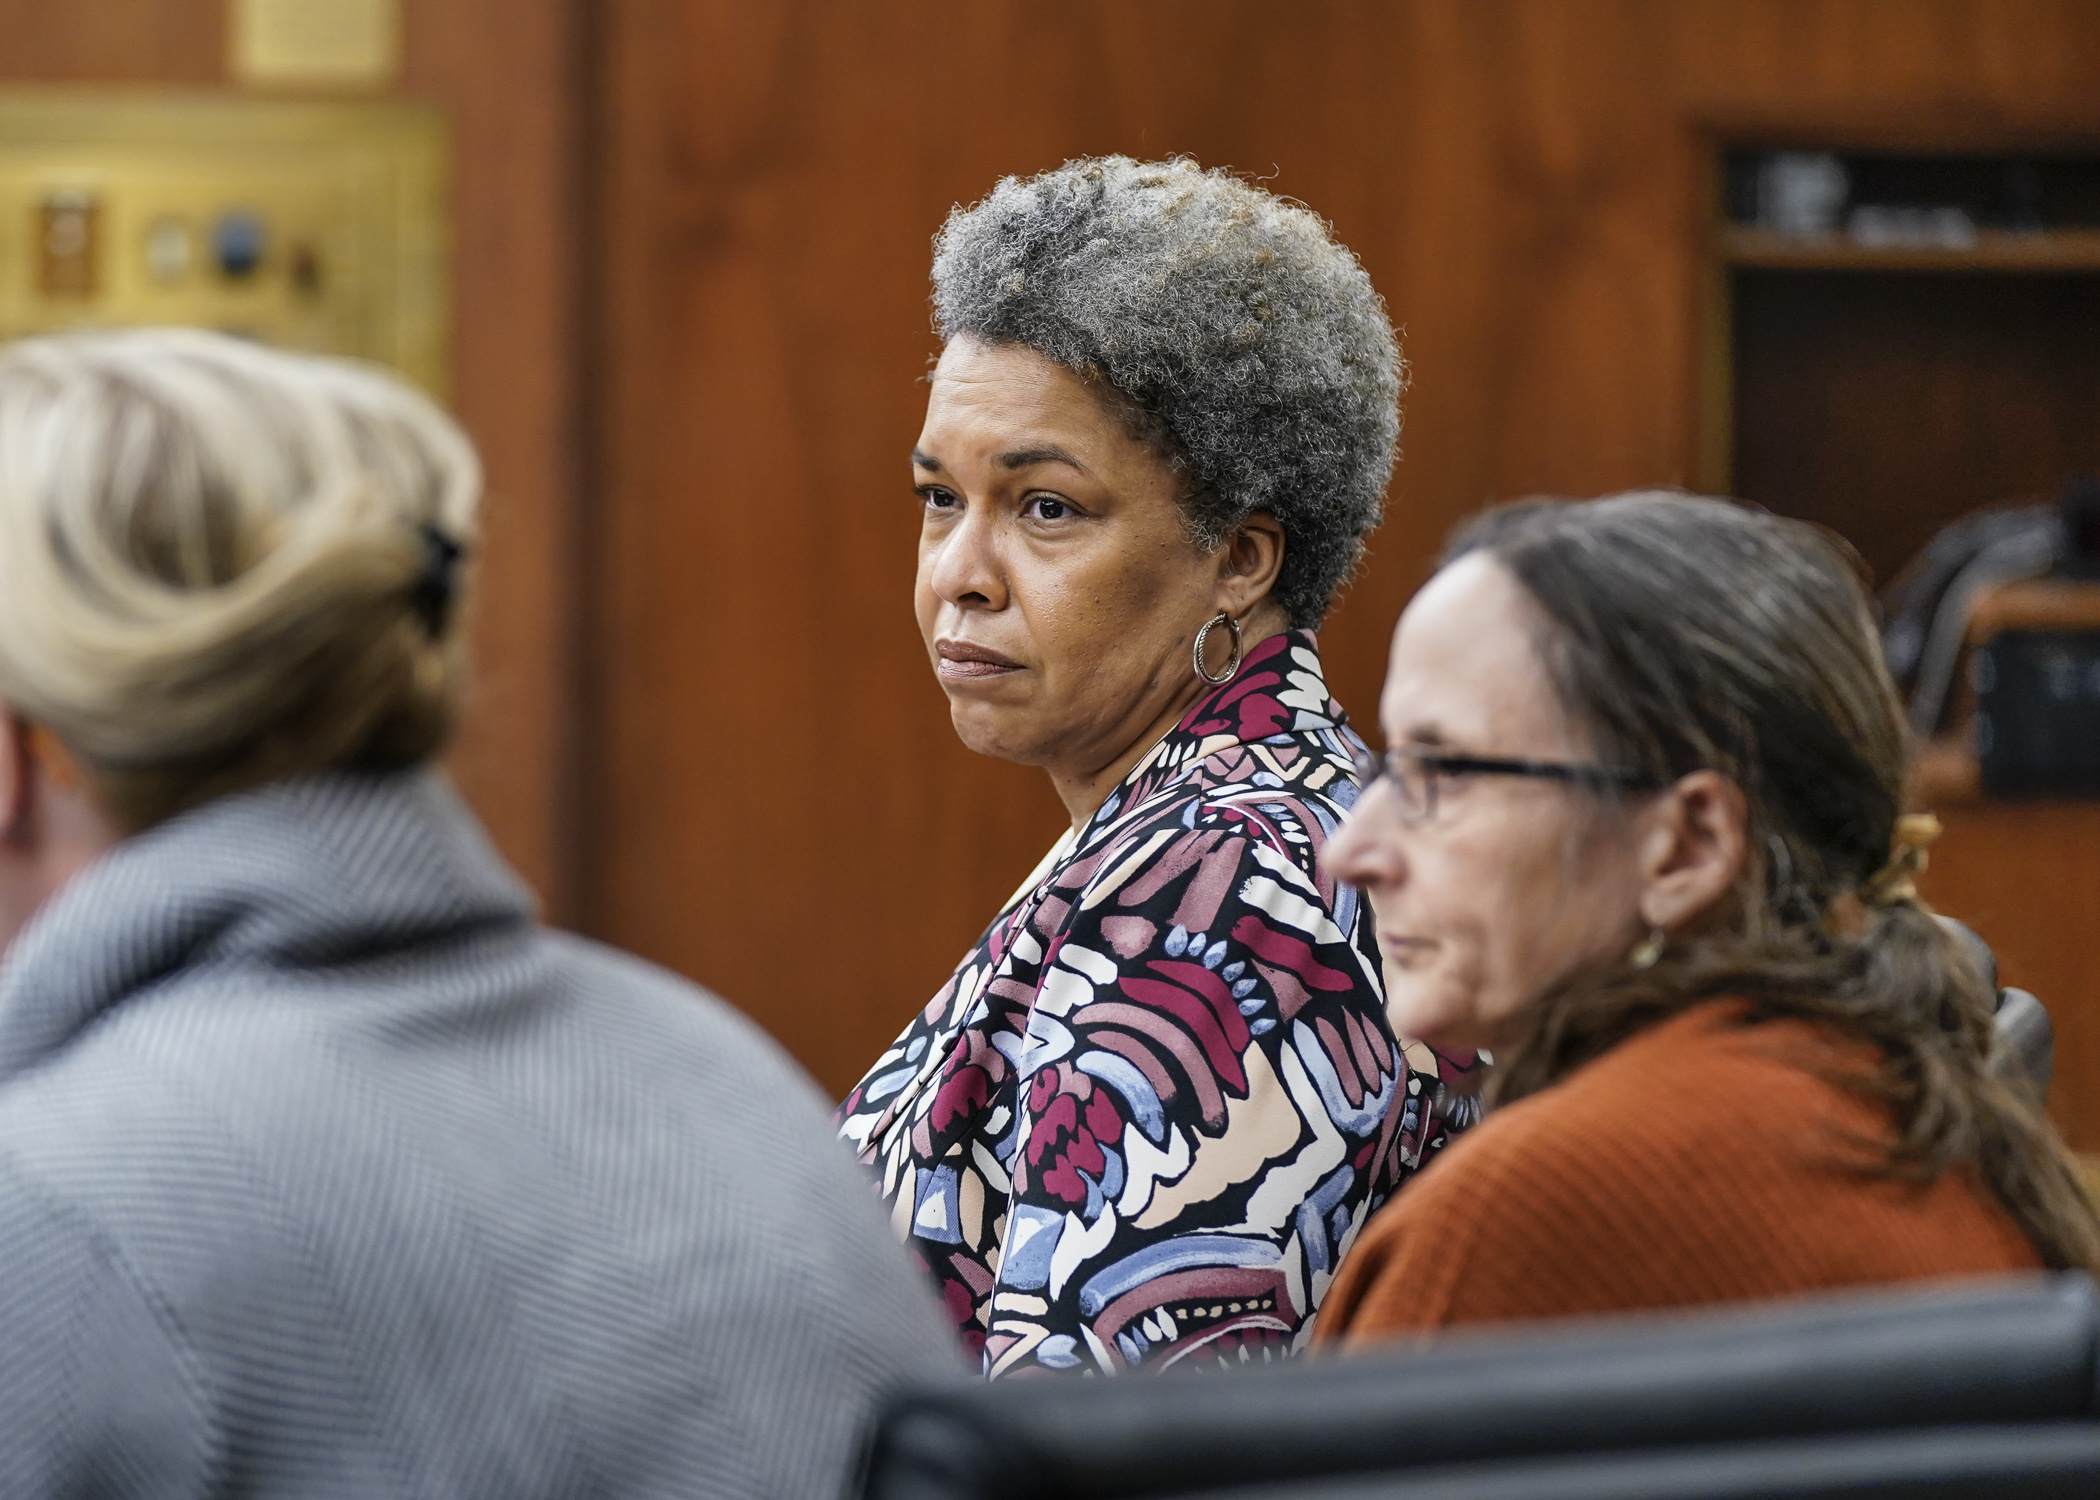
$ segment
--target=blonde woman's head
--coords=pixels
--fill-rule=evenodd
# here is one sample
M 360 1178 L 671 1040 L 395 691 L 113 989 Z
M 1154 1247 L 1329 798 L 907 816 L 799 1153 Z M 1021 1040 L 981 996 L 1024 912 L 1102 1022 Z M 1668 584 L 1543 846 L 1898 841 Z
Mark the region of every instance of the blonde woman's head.
M 27 340 L 0 351 L 0 703 L 57 738 L 79 763 L 119 827 L 140 828 L 226 791 L 329 768 L 406 766 L 435 754 L 448 734 L 465 672 L 455 576 L 474 536 L 480 470 L 465 435 L 427 399 L 372 367 L 272 350 L 194 330 L 143 330 Z

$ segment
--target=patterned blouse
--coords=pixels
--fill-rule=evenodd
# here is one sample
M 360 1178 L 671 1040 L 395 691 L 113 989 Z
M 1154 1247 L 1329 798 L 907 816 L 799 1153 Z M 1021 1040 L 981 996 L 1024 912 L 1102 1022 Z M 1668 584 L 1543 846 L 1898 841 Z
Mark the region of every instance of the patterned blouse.
M 1472 1111 L 1448 1086 L 1473 1065 L 1392 1036 L 1370 917 L 1354 890 L 1323 878 L 1316 855 L 1356 796 L 1345 717 L 1328 695 L 1313 634 L 1297 630 L 1265 641 L 1135 767 L 1083 828 L 1056 844 L 949 980 L 839 1108 L 840 1133 L 877 1172 L 895 1229 L 935 1279 L 949 1313 L 989 1373 L 1263 1360 L 1303 1347 L 1338 1261 L 1365 1220 Z

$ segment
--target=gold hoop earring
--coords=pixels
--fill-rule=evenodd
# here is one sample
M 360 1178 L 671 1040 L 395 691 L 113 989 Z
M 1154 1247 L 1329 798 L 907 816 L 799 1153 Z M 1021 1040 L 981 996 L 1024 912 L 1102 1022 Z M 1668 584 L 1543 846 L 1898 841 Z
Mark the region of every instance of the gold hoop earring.
M 1661 928 L 1652 928 L 1647 936 L 1635 944 L 1628 954 L 1628 962 L 1635 971 L 1644 971 L 1653 967 L 1662 954 L 1667 942 L 1667 935 Z
M 1193 645 L 1193 663 L 1196 674 L 1206 682 L 1214 686 L 1221 686 L 1229 682 L 1240 667 L 1244 653 L 1243 631 L 1240 623 L 1222 610 L 1199 630 Z M 1209 632 L 1221 623 L 1229 626 L 1233 639 L 1233 652 L 1230 660 L 1220 675 L 1214 676 L 1206 669 L 1205 646 Z

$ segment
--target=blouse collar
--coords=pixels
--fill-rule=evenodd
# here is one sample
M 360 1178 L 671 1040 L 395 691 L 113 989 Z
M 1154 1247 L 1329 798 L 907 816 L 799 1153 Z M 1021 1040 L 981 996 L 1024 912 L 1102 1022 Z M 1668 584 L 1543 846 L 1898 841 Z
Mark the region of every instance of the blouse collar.
M 1127 809 L 1140 805 L 1189 775 L 1203 761 L 1237 745 L 1342 728 L 1347 717 L 1328 692 L 1314 632 L 1295 628 L 1271 637 L 1249 650 L 1232 677 L 1204 697 L 1135 765 L 1093 815 L 1075 842 L 1084 846 Z

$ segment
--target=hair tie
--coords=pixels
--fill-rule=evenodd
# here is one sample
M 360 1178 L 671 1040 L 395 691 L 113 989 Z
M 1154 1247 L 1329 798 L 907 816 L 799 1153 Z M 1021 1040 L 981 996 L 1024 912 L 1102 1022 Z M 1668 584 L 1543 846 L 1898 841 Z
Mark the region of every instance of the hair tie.
M 441 529 L 436 523 L 427 521 L 418 526 L 424 551 L 424 567 L 410 591 L 410 604 L 433 639 L 441 638 L 449 621 L 457 590 L 457 570 L 465 552 L 464 545 Z
M 1903 815 L 1897 819 L 1892 837 L 1892 852 L 1882 867 L 1860 884 L 1857 895 L 1864 906 L 1882 908 L 1917 898 L 1916 879 L 1928 869 L 1928 849 L 1944 830 L 1940 820 L 1931 813 Z

